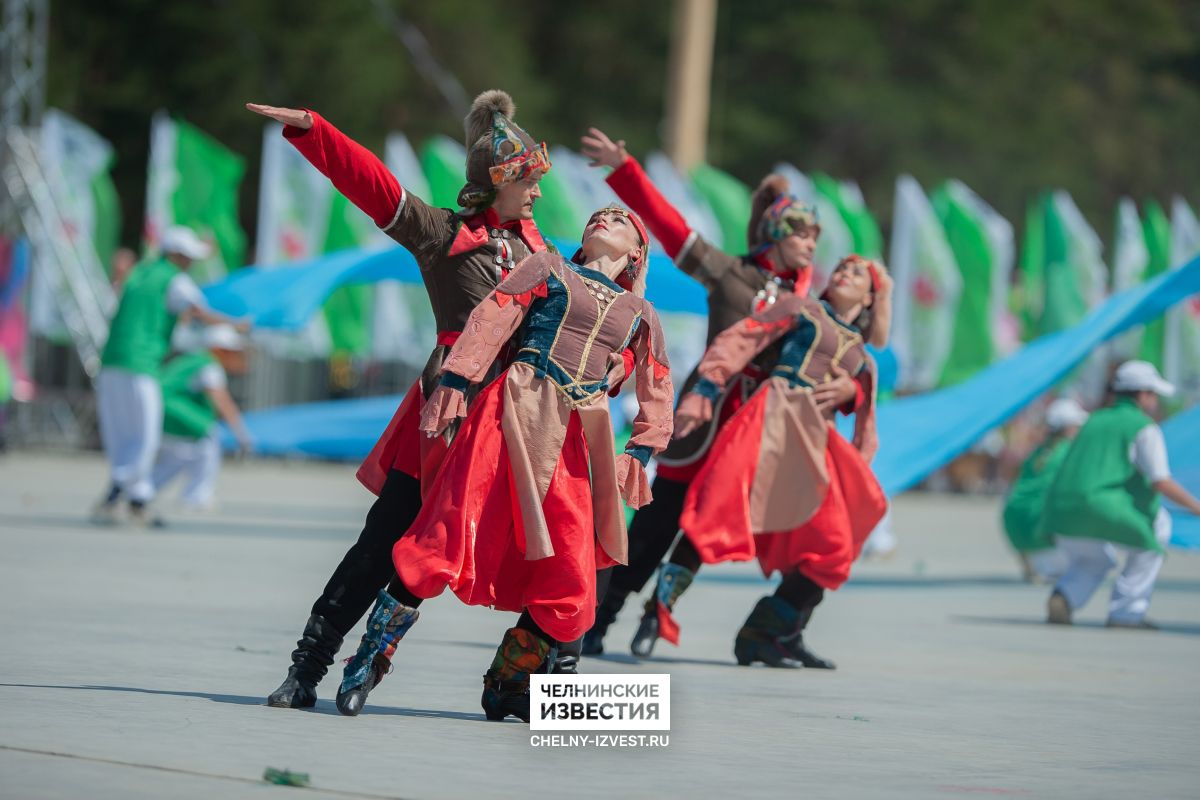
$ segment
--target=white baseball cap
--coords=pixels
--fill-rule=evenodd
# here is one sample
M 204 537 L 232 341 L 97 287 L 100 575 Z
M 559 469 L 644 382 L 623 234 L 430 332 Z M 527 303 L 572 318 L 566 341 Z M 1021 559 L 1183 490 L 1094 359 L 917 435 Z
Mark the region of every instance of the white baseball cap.
M 1058 398 L 1048 408 L 1046 414 L 1046 423 L 1052 430 L 1061 430 L 1066 428 L 1082 426 L 1088 418 L 1089 414 L 1078 402 L 1070 398 Z
M 1174 395 L 1176 390 L 1174 386 L 1163 378 L 1152 363 L 1141 360 L 1131 360 L 1120 365 L 1115 372 L 1112 387 L 1115 392 L 1129 392 L 1150 391 L 1164 397 L 1170 397 Z
M 170 226 L 163 234 L 161 241 L 161 249 L 164 255 L 174 253 L 195 260 L 207 259 L 213 250 L 208 244 L 199 238 L 193 230 L 184 226 Z
M 208 326 L 204 332 L 204 346 L 208 349 L 218 349 L 232 351 L 241 351 L 244 347 L 244 339 L 233 326 L 225 323 L 219 323 Z

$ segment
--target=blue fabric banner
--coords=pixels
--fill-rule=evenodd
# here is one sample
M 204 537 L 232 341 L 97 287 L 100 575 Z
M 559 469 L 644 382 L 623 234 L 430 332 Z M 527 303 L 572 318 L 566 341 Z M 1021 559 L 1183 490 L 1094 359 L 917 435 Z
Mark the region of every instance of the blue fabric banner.
M 1200 257 L 1183 267 L 1109 298 L 1076 326 L 1035 340 L 1004 360 L 985 369 L 966 382 L 939 391 L 895 399 L 878 407 L 879 452 L 872 466 L 889 497 L 910 488 L 965 451 L 990 430 L 1003 423 L 1059 381 L 1099 345 L 1128 328 L 1156 319 L 1173 305 L 1200 291 Z M 845 436 L 852 432 L 852 420 L 838 421 Z
M 358 249 L 341 251 L 305 261 L 268 267 L 252 266 L 239 270 L 224 280 L 204 287 L 205 297 L 215 310 L 237 317 L 249 317 L 256 328 L 290 331 L 301 330 L 321 308 L 328 297 L 341 286 L 373 283 L 384 280 L 395 280 L 408 283 L 421 283 L 419 267 L 411 254 L 401 246 L 382 249 Z M 661 252 L 651 254 L 647 285 L 647 296 L 661 313 L 687 313 L 705 315 L 707 311 L 705 291 L 698 283 L 684 274 Z M 578 247 L 577 243 L 558 240 L 553 243 L 564 253 L 573 253 Z
M 1060 380 L 1100 344 L 1127 329 L 1160 317 L 1169 307 L 1200 291 L 1200 261 L 1199 257 L 1183 267 L 1110 298 L 1075 327 L 1043 337 L 963 383 L 944 390 L 893 400 L 878 407 L 880 450 L 873 466 L 889 497 L 910 488 L 969 448 L 989 431 L 1007 420 Z M 263 454 L 302 455 L 339 459 L 362 459 L 386 426 L 401 399 L 396 396 L 285 407 L 248 413 L 246 421 Z M 311 276 L 302 277 L 303 290 L 293 289 L 296 276 L 281 280 L 275 276 L 290 270 L 255 271 L 210 288 L 210 299 L 223 298 L 220 308 L 230 313 L 245 313 L 257 299 L 264 303 L 255 318 L 281 322 L 290 318 L 307 321 L 307 315 L 290 313 L 283 294 L 299 299 L 313 295 L 312 308 L 319 307 L 324 290 L 343 278 L 395 277 L 403 272 L 395 254 L 407 252 L 397 248 L 364 258 L 361 253 L 344 253 L 322 260 Z M 1165 425 L 1175 470 L 1193 491 L 1200 492 L 1200 413 L 1193 409 Z M 703 313 L 703 290 L 662 258 L 658 271 L 667 286 L 663 304 L 688 313 Z M 1175 515 L 1177 543 L 1200 547 L 1200 521 L 1180 512 Z M 843 432 L 849 436 L 852 420 L 842 419 Z M 679 279 L 679 293 L 668 287 L 673 277 Z M 226 431 L 226 446 L 233 444 Z
M 1171 418 L 1162 426 L 1169 453 L 1169 461 L 1174 478 L 1193 495 L 1200 497 L 1200 404 Z M 1176 547 L 1200 550 L 1200 516 L 1192 515 L 1168 503 L 1168 509 L 1172 516 L 1173 526 L 1171 544 Z

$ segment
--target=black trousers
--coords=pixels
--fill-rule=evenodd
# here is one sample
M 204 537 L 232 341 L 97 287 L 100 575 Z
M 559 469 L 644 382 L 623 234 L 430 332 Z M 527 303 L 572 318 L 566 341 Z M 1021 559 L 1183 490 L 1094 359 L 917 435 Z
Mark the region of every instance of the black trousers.
M 810 612 L 822 601 L 825 589 L 797 571 L 793 571 L 784 575 L 773 596 L 782 600 L 803 613 Z
M 357 541 L 346 553 L 313 606 L 311 613 L 324 617 L 343 637 L 353 628 L 373 604 L 380 589 L 384 589 L 395 574 L 392 558 L 392 548 L 414 522 L 422 504 L 419 480 L 402 472 L 393 470 L 389 473 L 379 496 L 369 510 L 363 529 Z
M 640 592 L 667 554 L 677 536 L 688 484 L 658 476 L 652 483 L 653 501 L 635 513 L 628 532 L 629 548 L 629 564 L 612 567 L 608 591 L 622 600 L 629 595 Z M 605 595 L 598 591 L 598 598 L 602 603 Z

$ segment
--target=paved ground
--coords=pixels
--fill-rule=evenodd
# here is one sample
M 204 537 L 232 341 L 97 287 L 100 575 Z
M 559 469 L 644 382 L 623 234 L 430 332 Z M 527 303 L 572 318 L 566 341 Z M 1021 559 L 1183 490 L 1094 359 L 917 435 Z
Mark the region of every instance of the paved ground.
M 890 562 L 863 564 L 851 584 L 825 601 L 810 629 L 810 643 L 842 666 L 834 673 L 736 668 L 731 659 L 731 637 L 764 585 L 749 567 L 712 570 L 679 605 L 684 643 L 647 665 L 619 657 L 586 663 L 589 672 L 671 672 L 674 691 L 673 729 L 667 749 L 537 749 L 525 725 L 486 723 L 478 705 L 481 674 L 510 615 L 463 607 L 449 596 L 433 601 L 401 648 L 395 671 L 373 695 L 368 714 L 342 719 L 327 698 L 312 712 L 269 710 L 261 700 L 279 681 L 308 605 L 356 532 L 369 502 L 345 466 L 270 463 L 231 465 L 222 476 L 222 511 L 154 533 L 90 528 L 82 519 L 104 480 L 96 457 L 18 454 L 0 460 L 0 797 L 126 798 L 567 796 L 572 797 L 923 797 L 997 795 L 1061 798 L 1196 797 L 1200 725 L 1200 559 L 1175 553 L 1164 571 L 1153 613 L 1167 628 L 1159 634 L 1106 631 L 1099 597 L 1070 631 L 1040 624 L 1046 590 L 1021 584 L 999 537 L 994 501 L 902 497 L 895 514 L 902 548 Z M 267 765 L 309 772 L 310 790 L 266 786 L 258 781 Z M 609 638 L 618 651 L 631 635 L 635 614 L 627 614 Z

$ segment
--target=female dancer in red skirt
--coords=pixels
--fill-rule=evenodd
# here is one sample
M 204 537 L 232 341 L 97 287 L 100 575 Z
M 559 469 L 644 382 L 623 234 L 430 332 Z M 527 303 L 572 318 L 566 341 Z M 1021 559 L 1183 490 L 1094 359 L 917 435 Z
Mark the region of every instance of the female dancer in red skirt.
M 757 558 L 766 577 L 777 571 L 784 577 L 775 595 L 761 598 L 735 638 L 735 657 L 744 666 L 760 660 L 770 666 L 834 668 L 807 650 L 801 634 L 825 590 L 837 589 L 846 579 L 864 541 L 886 511 L 886 499 L 868 464 L 875 450 L 873 365 L 863 345 L 875 326 L 887 326 L 891 284 L 883 265 L 852 255 L 839 262 L 821 299 L 785 296 L 772 307 L 727 329 L 713 341 L 697 370 L 702 377 L 682 401 L 676 416 L 676 434 L 681 436 L 710 419 L 722 386 L 763 350 L 778 341 L 781 352 L 766 381 L 718 433 L 710 455 L 689 487 L 680 524 L 684 534 L 664 568 L 656 591 L 662 636 L 677 643 L 678 627 L 669 613 L 701 564 Z M 857 413 L 853 446 L 836 433 L 831 412 L 821 413 L 813 400 L 813 388 L 830 379 L 836 367 L 848 371 L 860 384 L 868 400 Z
M 416 614 L 420 601 L 450 588 L 464 603 L 522 612 L 518 625 L 507 631 L 484 681 L 483 706 L 489 719 L 529 715 L 529 674 L 549 667 L 558 643 L 579 639 L 593 622 L 596 603 L 596 569 L 627 561 L 627 543 L 621 499 L 636 509 L 651 499 L 644 468 L 650 456 L 664 448 L 670 439 L 673 392 L 661 329 L 654 308 L 643 298 L 648 237 L 637 216 L 614 206 L 595 213 L 585 229 L 582 247 L 571 262 L 548 251 L 526 258 L 472 314 L 441 369 L 441 379 L 422 412 L 422 429 L 430 436 L 441 435 L 453 421 L 465 416 L 417 519 L 392 552 L 398 577 L 376 601 L 360 650 L 347 668 L 347 679 L 369 688 L 378 680 L 369 673 L 384 664 Z M 616 457 L 606 395 L 611 384 L 625 378 L 624 351 L 634 353 L 639 413 L 624 453 Z M 511 365 L 481 392 L 467 413 L 464 392 L 487 377 L 488 367 L 510 340 L 516 353 Z

